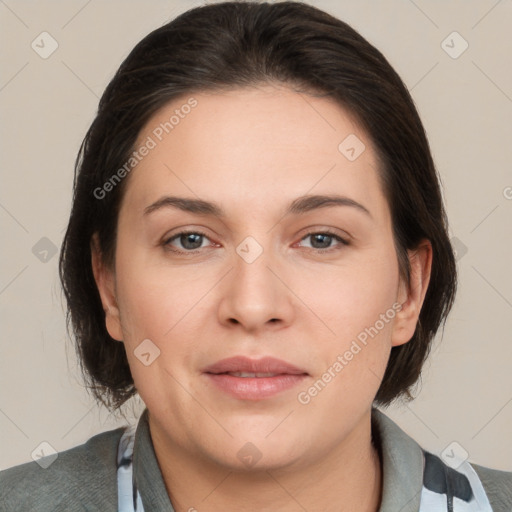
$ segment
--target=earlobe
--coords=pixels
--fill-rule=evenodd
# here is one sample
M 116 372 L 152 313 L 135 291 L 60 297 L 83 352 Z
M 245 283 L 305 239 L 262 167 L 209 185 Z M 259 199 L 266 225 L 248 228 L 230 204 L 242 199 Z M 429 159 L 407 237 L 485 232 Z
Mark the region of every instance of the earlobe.
M 94 277 L 100 296 L 103 308 L 105 312 L 105 318 L 106 328 L 110 336 L 117 341 L 122 341 L 123 339 L 119 312 L 115 290 L 115 281 L 114 272 L 105 265 L 99 246 L 98 233 L 94 233 L 91 239 L 91 263 Z
M 422 240 L 416 249 L 412 250 L 408 250 L 408 254 L 410 266 L 410 283 L 409 285 L 401 280 L 397 300 L 401 305 L 401 309 L 397 314 L 393 328 L 392 339 L 392 346 L 397 346 L 407 343 L 413 336 L 418 322 L 421 309 L 423 304 L 430 280 L 432 261 L 432 247 L 429 240 Z

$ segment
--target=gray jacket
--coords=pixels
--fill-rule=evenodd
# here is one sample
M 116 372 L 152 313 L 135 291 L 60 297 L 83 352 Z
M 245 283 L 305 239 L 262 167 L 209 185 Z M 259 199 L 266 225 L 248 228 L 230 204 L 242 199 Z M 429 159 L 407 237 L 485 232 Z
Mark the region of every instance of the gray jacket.
M 93 437 L 82 445 L 60 453 L 55 461 L 45 470 L 35 462 L 26 463 L 0 472 L 0 512 L 52 512 L 117 511 L 117 474 L 116 463 L 118 443 L 124 429 L 120 428 Z M 383 491 L 380 512 L 418 512 L 423 481 L 423 452 L 421 447 L 389 418 L 375 408 L 372 415 L 372 428 L 380 445 L 383 465 Z M 141 417 L 137 428 L 133 459 L 133 470 L 146 512 L 173 512 L 157 461 L 150 436 L 147 409 Z M 512 472 L 499 471 L 472 464 L 483 484 L 494 512 L 512 512 Z

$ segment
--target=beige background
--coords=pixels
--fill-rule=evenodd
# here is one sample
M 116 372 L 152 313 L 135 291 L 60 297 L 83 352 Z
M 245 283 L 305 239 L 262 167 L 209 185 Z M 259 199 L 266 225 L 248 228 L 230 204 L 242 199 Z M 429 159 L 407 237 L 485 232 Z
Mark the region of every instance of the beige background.
M 443 182 L 452 235 L 457 238 L 461 288 L 441 343 L 440 335 L 426 368 L 418 399 L 407 405 L 388 409 L 387 413 L 425 448 L 439 454 L 454 441 L 469 454 L 469 460 L 500 469 L 512 470 L 512 244 L 511 240 L 512 200 L 511 145 L 512 93 L 512 4 L 509 0 L 495 1 L 337 1 L 319 0 L 309 2 L 347 21 L 385 54 L 412 92 L 426 128 Z M 0 222 L 3 243 L 0 280 L 0 302 L 2 326 L 0 356 L 0 469 L 29 460 L 33 451 L 44 440 L 60 451 L 83 442 L 90 436 L 124 422 L 97 408 L 81 386 L 73 348 L 66 336 L 57 270 L 57 257 L 50 248 L 60 246 L 69 213 L 74 160 L 81 141 L 95 113 L 99 97 L 123 58 L 144 35 L 200 1 L 24 1 L 0 0 L 2 62 L 0 80 L 2 188 L 0 194 Z M 60 46 L 45 60 L 30 45 L 43 31 L 50 33 Z M 456 59 L 447 54 L 441 43 L 455 30 L 470 46 Z M 463 40 L 453 35 L 446 42 L 454 53 L 463 49 Z

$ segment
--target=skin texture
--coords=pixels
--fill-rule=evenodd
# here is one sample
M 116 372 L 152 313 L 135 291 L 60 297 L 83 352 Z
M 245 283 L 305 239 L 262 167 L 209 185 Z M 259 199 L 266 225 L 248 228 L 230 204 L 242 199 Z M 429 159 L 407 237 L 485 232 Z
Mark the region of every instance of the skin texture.
M 226 92 L 193 94 L 198 105 L 161 139 L 130 174 L 119 215 L 115 270 L 104 266 L 93 242 L 93 265 L 111 337 L 124 342 L 136 387 L 149 410 L 153 443 L 170 498 L 178 512 L 194 507 L 199 511 L 239 510 L 377 511 L 381 500 L 382 474 L 378 454 L 371 444 L 370 411 L 393 346 L 408 342 L 413 335 L 430 276 L 431 247 L 427 240 L 409 254 L 413 278 L 409 288 L 400 279 L 389 208 L 380 185 L 377 160 L 371 141 L 345 109 L 328 99 L 299 94 L 286 87 L 269 84 Z M 202 371 L 205 366 L 236 354 L 258 359 L 268 355 L 287 361 L 309 373 L 302 384 L 264 400 L 239 400 L 217 389 Z M 313 385 L 349 348 L 359 333 L 371 326 L 396 303 L 403 306 L 308 404 L 299 403 L 298 394 Z M 145 208 L 167 195 L 214 201 L 226 212 L 223 218 L 164 207 L 145 215 Z M 352 206 L 327 206 L 303 213 L 284 215 L 287 205 L 302 195 L 337 193 L 362 204 L 370 214 Z M 190 97 L 184 97 L 163 107 L 138 135 L 140 145 Z M 201 247 L 191 254 L 180 254 L 169 249 L 187 251 L 183 238 L 164 243 L 181 230 L 205 232 Z M 349 134 L 354 134 L 366 145 L 362 155 L 350 162 L 337 147 Z M 237 247 L 250 235 L 264 251 L 250 264 L 237 253 Z M 147 338 L 161 351 L 149 366 L 143 365 L 133 352 Z M 250 441 L 262 457 L 250 468 L 236 453 Z M 348 242 L 348 246 L 333 238 L 324 242 L 306 233 L 323 233 L 327 228 Z

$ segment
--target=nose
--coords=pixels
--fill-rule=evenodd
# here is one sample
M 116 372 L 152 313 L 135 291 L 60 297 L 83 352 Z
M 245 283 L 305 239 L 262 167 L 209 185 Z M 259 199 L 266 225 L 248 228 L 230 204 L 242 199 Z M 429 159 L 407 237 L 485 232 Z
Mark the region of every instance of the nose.
M 218 311 L 219 321 L 224 325 L 230 327 L 237 326 L 251 332 L 270 329 L 275 330 L 280 329 L 291 324 L 294 314 L 293 299 L 294 295 L 286 283 L 289 278 L 286 273 L 281 271 L 282 267 L 276 257 L 272 257 L 269 250 L 265 250 L 255 259 L 247 258 L 242 249 L 234 255 L 233 268 L 223 281 Z

